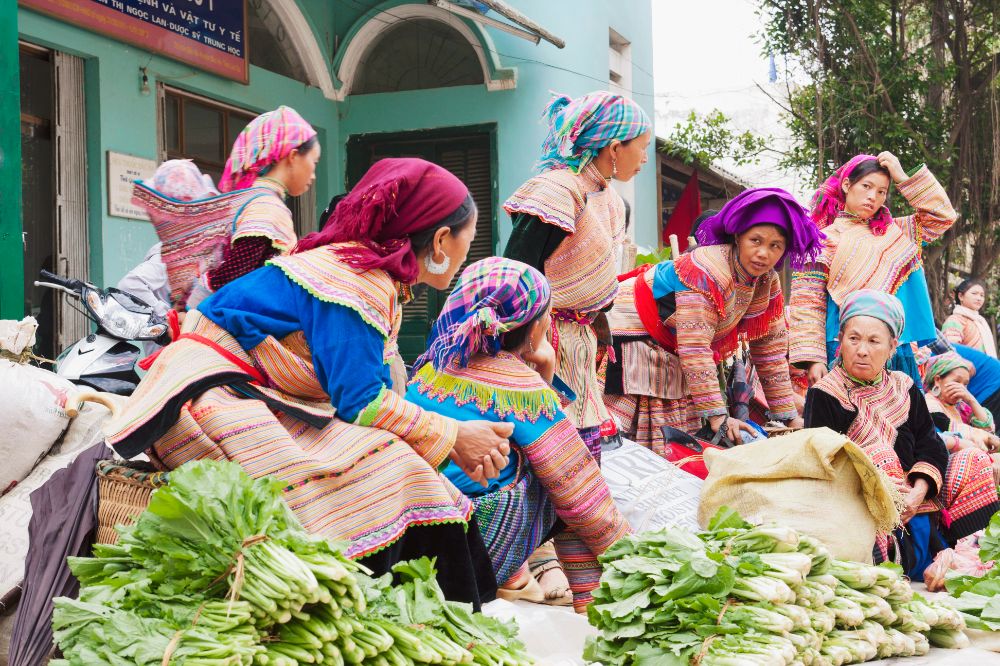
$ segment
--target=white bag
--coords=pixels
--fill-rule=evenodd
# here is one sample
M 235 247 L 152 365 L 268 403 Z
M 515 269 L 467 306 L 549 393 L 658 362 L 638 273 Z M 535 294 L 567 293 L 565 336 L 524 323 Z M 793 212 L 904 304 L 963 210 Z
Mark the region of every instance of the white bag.
M 655 453 L 632 441 L 625 440 L 620 448 L 602 451 L 601 458 L 601 470 L 617 506 L 636 533 L 672 527 L 679 527 L 696 531 L 700 529 L 696 519 L 703 480 L 681 470 Z
M 37 323 L 30 317 L 19 322 L 7 320 L 0 322 L 0 347 L 8 357 L 0 359 L 0 422 L 4 430 L 0 434 L 0 459 L 3 463 L 0 473 L 0 495 L 25 478 L 40 459 L 46 455 L 68 426 L 70 418 L 65 409 L 66 401 L 76 390 L 73 384 L 49 371 L 9 359 L 21 355 L 33 345 Z

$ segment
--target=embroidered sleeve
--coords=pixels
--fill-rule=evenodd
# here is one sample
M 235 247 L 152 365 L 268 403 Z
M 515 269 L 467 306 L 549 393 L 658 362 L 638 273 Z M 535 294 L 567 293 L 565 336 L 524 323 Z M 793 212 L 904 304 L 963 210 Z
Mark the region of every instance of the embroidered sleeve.
M 694 407 L 699 415 L 705 417 L 727 414 L 727 406 L 721 392 L 717 370 L 711 346 L 718 324 L 719 317 L 714 304 L 703 294 L 690 290 L 676 293 L 676 310 L 674 318 L 676 329 L 678 354 Z
M 504 257 L 517 260 L 530 265 L 544 274 L 544 266 L 546 261 L 555 251 L 559 245 L 570 233 L 561 227 L 546 223 L 536 216 L 523 213 L 512 214 L 513 228 L 511 236 L 504 251 Z
M 915 210 L 915 214 L 899 218 L 895 220 L 904 231 L 916 244 L 925 245 L 938 239 L 951 227 L 958 217 L 945 190 L 925 165 L 912 176 L 897 185 L 900 193 Z
M 789 360 L 793 364 L 827 363 L 826 334 L 828 269 L 825 264 L 815 263 L 807 270 L 793 273 L 791 284 L 790 307 L 790 321 Z
M 269 240 L 265 238 L 249 236 L 233 240 L 231 244 L 226 250 L 222 263 L 206 274 L 207 285 L 212 291 L 216 291 L 230 282 L 264 265 L 265 261 L 276 253 Z
M 378 428 L 393 433 L 406 442 L 429 464 L 436 469 L 445 462 L 457 438 L 458 422 L 442 415 L 424 410 L 406 400 L 390 389 L 383 387 L 378 396 L 360 413 L 355 421 L 356 425 Z
M 277 253 L 284 254 L 290 252 L 297 241 L 294 230 L 294 223 L 291 212 L 279 197 L 267 194 L 251 199 L 239 213 L 236 219 L 232 236 L 233 241 L 245 238 L 265 238 Z
M 787 356 L 788 350 L 788 333 L 783 316 L 778 316 L 772 321 L 767 335 L 750 342 L 749 347 L 751 356 L 768 403 L 770 419 L 785 421 L 798 417 L 798 413 L 795 407 Z
M 616 506 L 600 470 L 574 426 L 568 419 L 562 418 L 530 444 L 521 447 L 536 477 L 552 499 L 557 514 L 594 555 L 600 555 L 618 540 L 631 531 L 627 522 Z

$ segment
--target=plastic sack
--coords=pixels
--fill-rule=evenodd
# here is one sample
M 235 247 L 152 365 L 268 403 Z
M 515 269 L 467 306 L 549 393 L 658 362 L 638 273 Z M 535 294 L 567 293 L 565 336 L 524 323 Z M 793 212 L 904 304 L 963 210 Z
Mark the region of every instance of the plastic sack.
M 960 575 L 969 575 L 982 578 L 993 566 L 993 562 L 985 563 L 980 559 L 975 535 L 960 539 L 954 549 L 950 548 L 940 551 L 935 557 L 933 563 L 924 570 L 924 582 L 928 590 L 934 592 L 945 590 L 945 580 L 948 573 L 953 571 Z
M 522 601 L 512 602 L 499 599 L 483 605 L 483 614 L 507 623 L 516 622 L 518 629 L 518 638 L 523 642 L 528 653 L 538 666 L 572 666 L 585 664 L 582 655 L 585 641 L 589 637 L 597 634 L 597 630 L 587 622 L 586 616 L 575 613 L 571 609 L 530 603 Z
M 710 472 L 702 488 L 698 518 L 703 527 L 722 506 L 729 506 L 750 521 L 774 521 L 815 537 L 827 545 L 834 557 L 870 563 L 876 534 L 889 532 L 899 521 L 894 492 L 884 474 L 876 469 L 866 454 L 844 436 L 826 428 L 805 430 L 724 450 L 705 450 L 705 461 Z
M 661 529 L 674 526 L 698 530 L 697 513 L 700 494 L 703 482 L 635 442 L 624 440 L 622 446 L 614 449 L 604 449 L 601 454 L 601 470 L 617 506 L 635 532 Z
M 65 409 L 66 401 L 76 390 L 73 384 L 53 373 L 27 364 L 26 354 L 30 353 L 37 324 L 31 317 L 20 322 L 6 321 L 0 322 L 0 405 L 0 421 L 4 429 L 4 437 L 0 438 L 0 459 L 4 463 L 0 472 L 0 495 L 4 494 L 28 475 L 36 464 L 52 447 L 69 425 L 70 418 Z

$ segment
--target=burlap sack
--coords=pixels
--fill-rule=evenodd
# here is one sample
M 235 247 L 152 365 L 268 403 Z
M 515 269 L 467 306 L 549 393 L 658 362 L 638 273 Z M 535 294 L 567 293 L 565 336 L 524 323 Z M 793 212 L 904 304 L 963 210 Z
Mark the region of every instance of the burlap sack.
M 885 475 L 875 468 L 865 453 L 845 437 L 827 428 L 805 430 L 725 450 L 706 449 L 704 457 L 709 473 L 701 492 L 698 518 L 704 527 L 721 506 L 729 506 L 751 521 L 774 521 L 815 537 L 827 545 L 835 557 L 870 563 L 876 534 L 889 532 L 899 521 L 894 492 Z

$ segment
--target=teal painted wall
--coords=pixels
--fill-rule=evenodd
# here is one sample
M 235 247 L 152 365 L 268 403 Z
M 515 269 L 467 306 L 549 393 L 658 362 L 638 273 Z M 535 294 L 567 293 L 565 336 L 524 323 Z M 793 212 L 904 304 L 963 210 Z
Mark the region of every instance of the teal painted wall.
M 540 116 L 550 99 L 550 90 L 574 96 L 609 87 L 608 30 L 613 28 L 631 42 L 633 63 L 645 63 L 633 68 L 633 97 L 653 119 L 652 40 L 651 2 L 647 0 L 548 0 L 544 2 L 514 0 L 509 3 L 567 42 L 563 50 L 543 41 L 538 45 L 492 28 L 486 28 L 503 67 L 517 68 L 517 85 L 514 90 L 489 92 L 481 85 L 383 94 L 350 96 L 338 106 L 341 144 L 354 134 L 401 131 L 489 123 L 497 124 L 498 162 L 498 189 L 501 201 L 533 174 L 546 128 Z M 641 245 L 657 245 L 657 207 L 655 171 L 652 160 L 636 178 L 636 241 Z M 344 11 L 334 21 L 341 44 L 359 19 L 372 20 L 376 12 Z M 500 210 L 499 222 L 501 250 L 510 232 L 509 218 Z M 341 153 L 337 166 L 337 183 L 343 183 L 345 158 Z
M 283 104 L 294 107 L 317 128 L 325 150 L 329 149 L 329 138 L 338 136 L 336 115 L 331 102 L 317 89 L 255 67 L 250 68 L 251 85 L 245 86 L 149 53 L 28 10 L 19 9 L 17 28 L 23 40 L 85 58 L 88 161 L 88 191 L 90 215 L 91 279 L 98 284 L 112 285 L 139 260 L 156 240 L 152 226 L 146 222 L 107 216 L 106 152 L 110 150 L 152 159 L 157 159 L 156 99 L 155 86 L 158 82 L 256 112 L 262 112 Z M 324 202 L 330 197 L 332 173 L 324 159 L 317 173 L 317 202 Z M 153 94 L 141 95 L 139 67 L 146 66 Z
M 19 319 L 23 316 L 23 254 L 21 214 L 21 168 L 19 58 L 16 24 L 17 9 L 13 2 L 0 3 L 0 83 L 0 318 Z
M 502 67 L 517 68 L 517 85 L 514 90 L 490 92 L 483 85 L 377 95 L 351 96 L 341 103 L 331 102 L 317 89 L 252 66 L 249 87 L 233 82 L 24 9 L 17 10 L 20 38 L 85 58 L 88 138 L 91 275 L 95 283 L 114 284 L 156 240 L 151 224 L 107 216 L 106 152 L 110 150 L 156 159 L 156 96 L 139 93 L 139 67 L 147 67 L 151 88 L 158 82 L 260 113 L 283 103 L 297 108 L 319 131 L 325 152 L 317 175 L 317 205 L 322 210 L 331 195 L 344 190 L 346 157 L 343 147 L 351 135 L 460 126 L 495 124 L 497 128 L 497 191 L 501 201 L 533 174 L 545 128 L 540 118 L 552 90 L 574 96 L 608 87 L 608 30 L 611 26 L 631 42 L 633 66 L 633 96 L 653 117 L 651 0 L 548 0 L 544 2 L 513 0 L 513 5 L 568 42 L 564 50 L 543 42 L 538 45 L 491 28 L 474 28 L 487 33 Z M 335 66 L 362 19 L 372 17 L 378 10 L 363 11 L 358 0 L 298 0 L 336 80 Z M 651 162 L 636 179 L 636 242 L 645 245 L 657 244 L 655 171 Z M 499 212 L 500 248 L 509 234 L 509 219 Z M 403 4 L 394 0 L 379 8 Z

